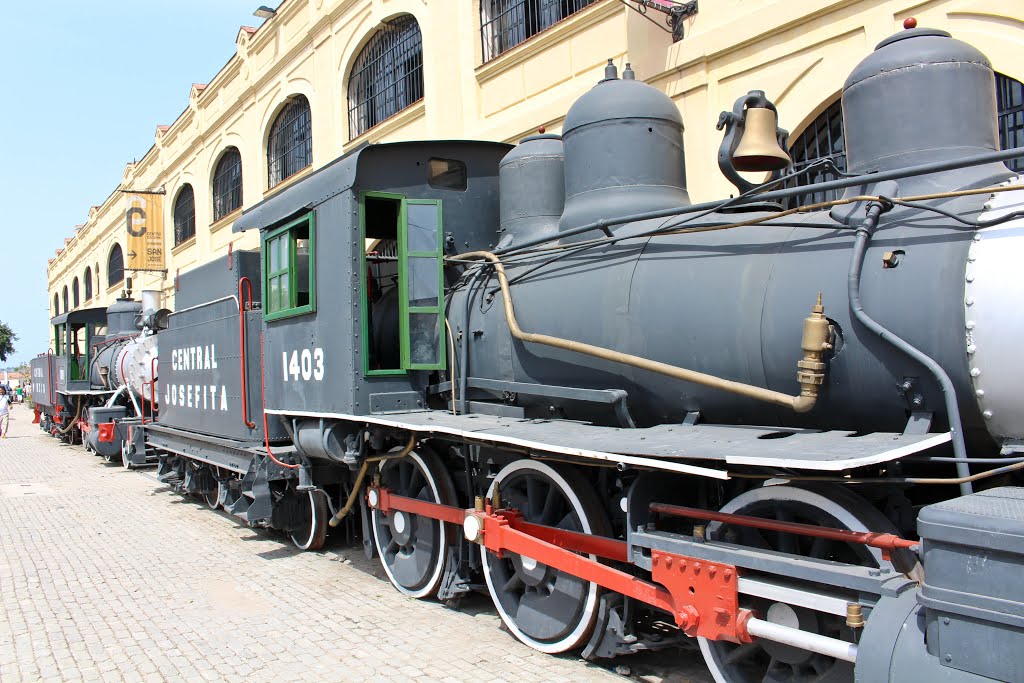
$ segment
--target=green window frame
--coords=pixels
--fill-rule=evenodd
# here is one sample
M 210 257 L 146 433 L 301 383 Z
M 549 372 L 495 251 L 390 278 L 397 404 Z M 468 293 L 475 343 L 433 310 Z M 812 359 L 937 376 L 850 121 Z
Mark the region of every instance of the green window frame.
M 362 290 L 361 294 L 363 371 L 365 376 L 403 375 L 412 370 L 444 370 L 447 366 L 446 336 L 444 332 L 443 214 L 441 200 L 407 199 L 404 195 L 380 192 L 363 192 L 359 204 Z M 400 368 L 374 369 L 369 368 L 370 357 L 368 327 L 369 316 L 366 286 L 368 270 L 365 248 L 366 236 L 366 198 L 388 199 L 400 203 L 397 226 L 399 295 Z
M 264 320 L 271 321 L 316 311 L 316 279 L 315 212 L 310 212 L 262 235 L 262 247 Z M 299 299 L 302 259 L 304 255 L 308 259 L 307 274 L 308 300 L 302 304 Z M 304 231 L 307 236 L 305 245 L 300 245 Z M 308 254 L 300 253 L 303 247 Z

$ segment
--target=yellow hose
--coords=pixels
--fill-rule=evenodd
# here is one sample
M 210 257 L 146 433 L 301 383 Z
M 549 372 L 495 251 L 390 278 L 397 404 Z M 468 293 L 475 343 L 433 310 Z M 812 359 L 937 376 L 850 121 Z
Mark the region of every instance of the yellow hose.
M 510 290 L 504 267 L 499 257 L 492 252 L 478 251 L 457 255 L 456 260 L 485 260 L 492 263 L 497 274 L 503 298 L 506 323 L 513 337 L 520 340 L 553 347 L 627 365 L 693 383 L 725 391 L 757 400 L 789 408 L 800 413 L 809 411 L 814 406 L 817 396 L 817 384 L 810 386 L 804 384 L 800 395 L 794 396 L 688 369 L 585 343 L 542 334 L 523 332 L 516 320 Z
M 358 496 L 370 464 L 387 460 L 403 458 L 409 454 L 415 446 L 416 440 L 416 435 L 412 434 L 406 446 L 398 453 L 365 458 L 358 472 L 351 492 L 344 507 L 335 514 L 329 521 L 329 526 L 336 527 L 350 512 L 358 499 Z

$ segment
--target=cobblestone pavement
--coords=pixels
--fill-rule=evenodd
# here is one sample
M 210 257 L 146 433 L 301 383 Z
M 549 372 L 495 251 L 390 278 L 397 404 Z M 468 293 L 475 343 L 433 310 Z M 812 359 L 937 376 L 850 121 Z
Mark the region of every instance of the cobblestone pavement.
M 437 603 L 404 598 L 385 581 L 376 564 L 365 561 L 359 549 L 334 543 L 321 553 L 300 553 L 278 533 L 250 529 L 230 516 L 170 492 L 149 472 L 131 472 L 41 434 L 31 422 L 31 411 L 20 406 L 13 413 L 11 436 L 0 443 L 0 681 L 365 681 L 625 681 L 622 677 L 571 656 L 554 657 L 531 651 L 505 632 L 485 597 L 469 601 L 469 609 L 452 611 Z

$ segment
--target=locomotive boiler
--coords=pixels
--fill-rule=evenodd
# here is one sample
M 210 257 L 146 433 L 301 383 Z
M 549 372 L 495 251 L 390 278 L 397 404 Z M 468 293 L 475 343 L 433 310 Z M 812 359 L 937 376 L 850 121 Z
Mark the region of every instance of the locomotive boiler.
M 885 40 L 849 76 L 842 95 L 849 172 L 827 183 L 785 190 L 781 171 L 755 186 L 736 172 L 775 168 L 784 160 L 771 102 L 754 90 L 720 119 L 726 129 L 719 164 L 742 191 L 729 200 L 694 206 L 687 195 L 681 117 L 669 97 L 614 67 L 569 109 L 561 135 L 531 136 L 517 146 L 471 141 L 418 141 L 360 147 L 244 211 L 233 230 L 260 230 L 260 252 L 237 252 L 184 275 L 157 353 L 143 334 L 136 351 L 103 349 L 105 390 L 160 403 L 159 420 L 137 425 L 146 447 L 161 451 L 160 479 L 254 525 L 284 530 L 300 549 L 320 548 L 330 527 L 342 526 L 378 559 L 395 588 L 412 597 L 447 600 L 485 587 L 510 633 L 534 649 L 605 658 L 697 640 L 715 681 L 1023 680 L 1024 592 L 1013 579 L 1024 563 L 1022 371 L 1014 350 L 1022 320 L 1014 304 L 1024 292 L 1015 270 L 1024 252 L 1024 183 L 1001 163 L 1024 150 L 998 151 L 993 72 L 984 54 L 941 31 L 912 28 Z M 801 205 L 799 196 L 844 188 L 841 198 Z M 160 374 L 132 376 L 119 359 L 140 372 L 156 352 Z
M 106 309 L 107 334 L 105 339 L 94 346 L 89 372 L 91 387 L 109 394 L 101 405 L 88 406 L 81 421 L 85 447 L 110 461 L 119 458 L 126 467 L 147 462 L 143 453 L 125 447 L 133 442 L 129 428 L 147 418 L 152 419 L 158 415 L 157 402 L 154 396 L 157 353 L 157 332 L 163 325 L 168 312 L 160 307 L 159 292 L 144 291 L 139 302 L 123 297 Z

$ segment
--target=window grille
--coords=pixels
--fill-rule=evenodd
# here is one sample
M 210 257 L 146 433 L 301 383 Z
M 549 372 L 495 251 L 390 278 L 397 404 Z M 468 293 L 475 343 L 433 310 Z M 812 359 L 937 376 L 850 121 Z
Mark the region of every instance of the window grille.
M 67 286 L 63 286 L 62 294 L 63 308 L 65 313 L 69 311 L 69 291 Z
M 791 145 L 789 152 L 794 164 L 783 172 L 787 174 L 797 171 L 822 158 L 831 158 L 840 171 L 846 172 L 846 156 L 840 100 L 830 105 Z M 997 123 L 1000 147 L 1006 149 L 1024 145 L 1024 84 L 997 72 L 995 79 L 997 102 Z M 786 208 L 836 199 L 842 194 L 843 189 L 824 192 L 811 192 L 786 199 Z M 818 170 L 802 174 L 786 182 L 785 187 L 795 187 L 837 179 L 836 174 L 822 170 Z M 1019 172 L 1024 172 L 1024 159 L 1014 159 L 1006 162 L 1010 169 Z
M 124 266 L 123 253 L 119 244 L 115 244 L 108 257 L 108 264 L 107 268 L 108 274 L 108 288 L 116 285 L 120 283 L 124 280 Z
M 596 0 L 480 0 L 483 62 L 487 62 L 572 14 L 596 2 Z
M 996 73 L 997 116 L 1000 146 L 1003 149 L 1024 146 L 1024 84 L 1002 74 Z M 1006 161 L 1006 165 L 1012 170 L 1018 172 L 1024 172 L 1024 159 L 1017 158 Z
M 240 152 L 236 147 L 230 147 L 225 151 L 216 167 L 213 182 L 213 213 L 214 221 L 218 221 L 242 206 L 242 172 Z
M 284 180 L 310 165 L 312 161 L 311 113 L 309 103 L 305 96 L 295 95 L 277 117 L 272 125 L 268 139 L 267 153 L 268 167 L 268 187 L 273 188 Z
M 403 15 L 386 23 L 369 41 L 355 58 L 348 82 L 349 135 L 352 139 L 423 98 L 424 91 L 422 65 L 422 36 L 417 21 L 410 15 Z
M 784 175 L 796 172 L 823 158 L 830 158 L 841 172 L 846 172 L 846 157 L 841 104 L 837 99 L 820 115 L 805 130 L 795 141 L 791 141 L 789 152 L 793 162 L 791 166 L 783 171 Z M 786 188 L 808 185 L 837 179 L 837 175 L 822 168 L 795 176 L 784 184 Z M 842 189 L 825 192 L 810 192 L 785 199 L 786 209 L 800 205 L 837 199 L 841 195 Z
M 78 308 L 80 304 L 80 288 L 79 279 L 75 277 L 72 283 L 72 296 L 73 308 Z
M 179 245 L 191 239 L 195 234 L 195 211 L 194 192 L 190 184 L 185 184 L 180 191 L 175 201 L 173 215 L 175 234 L 174 245 Z
M 92 299 L 93 294 L 92 275 L 92 271 L 90 267 L 86 267 L 83 277 L 84 291 L 85 300 L 88 301 Z

